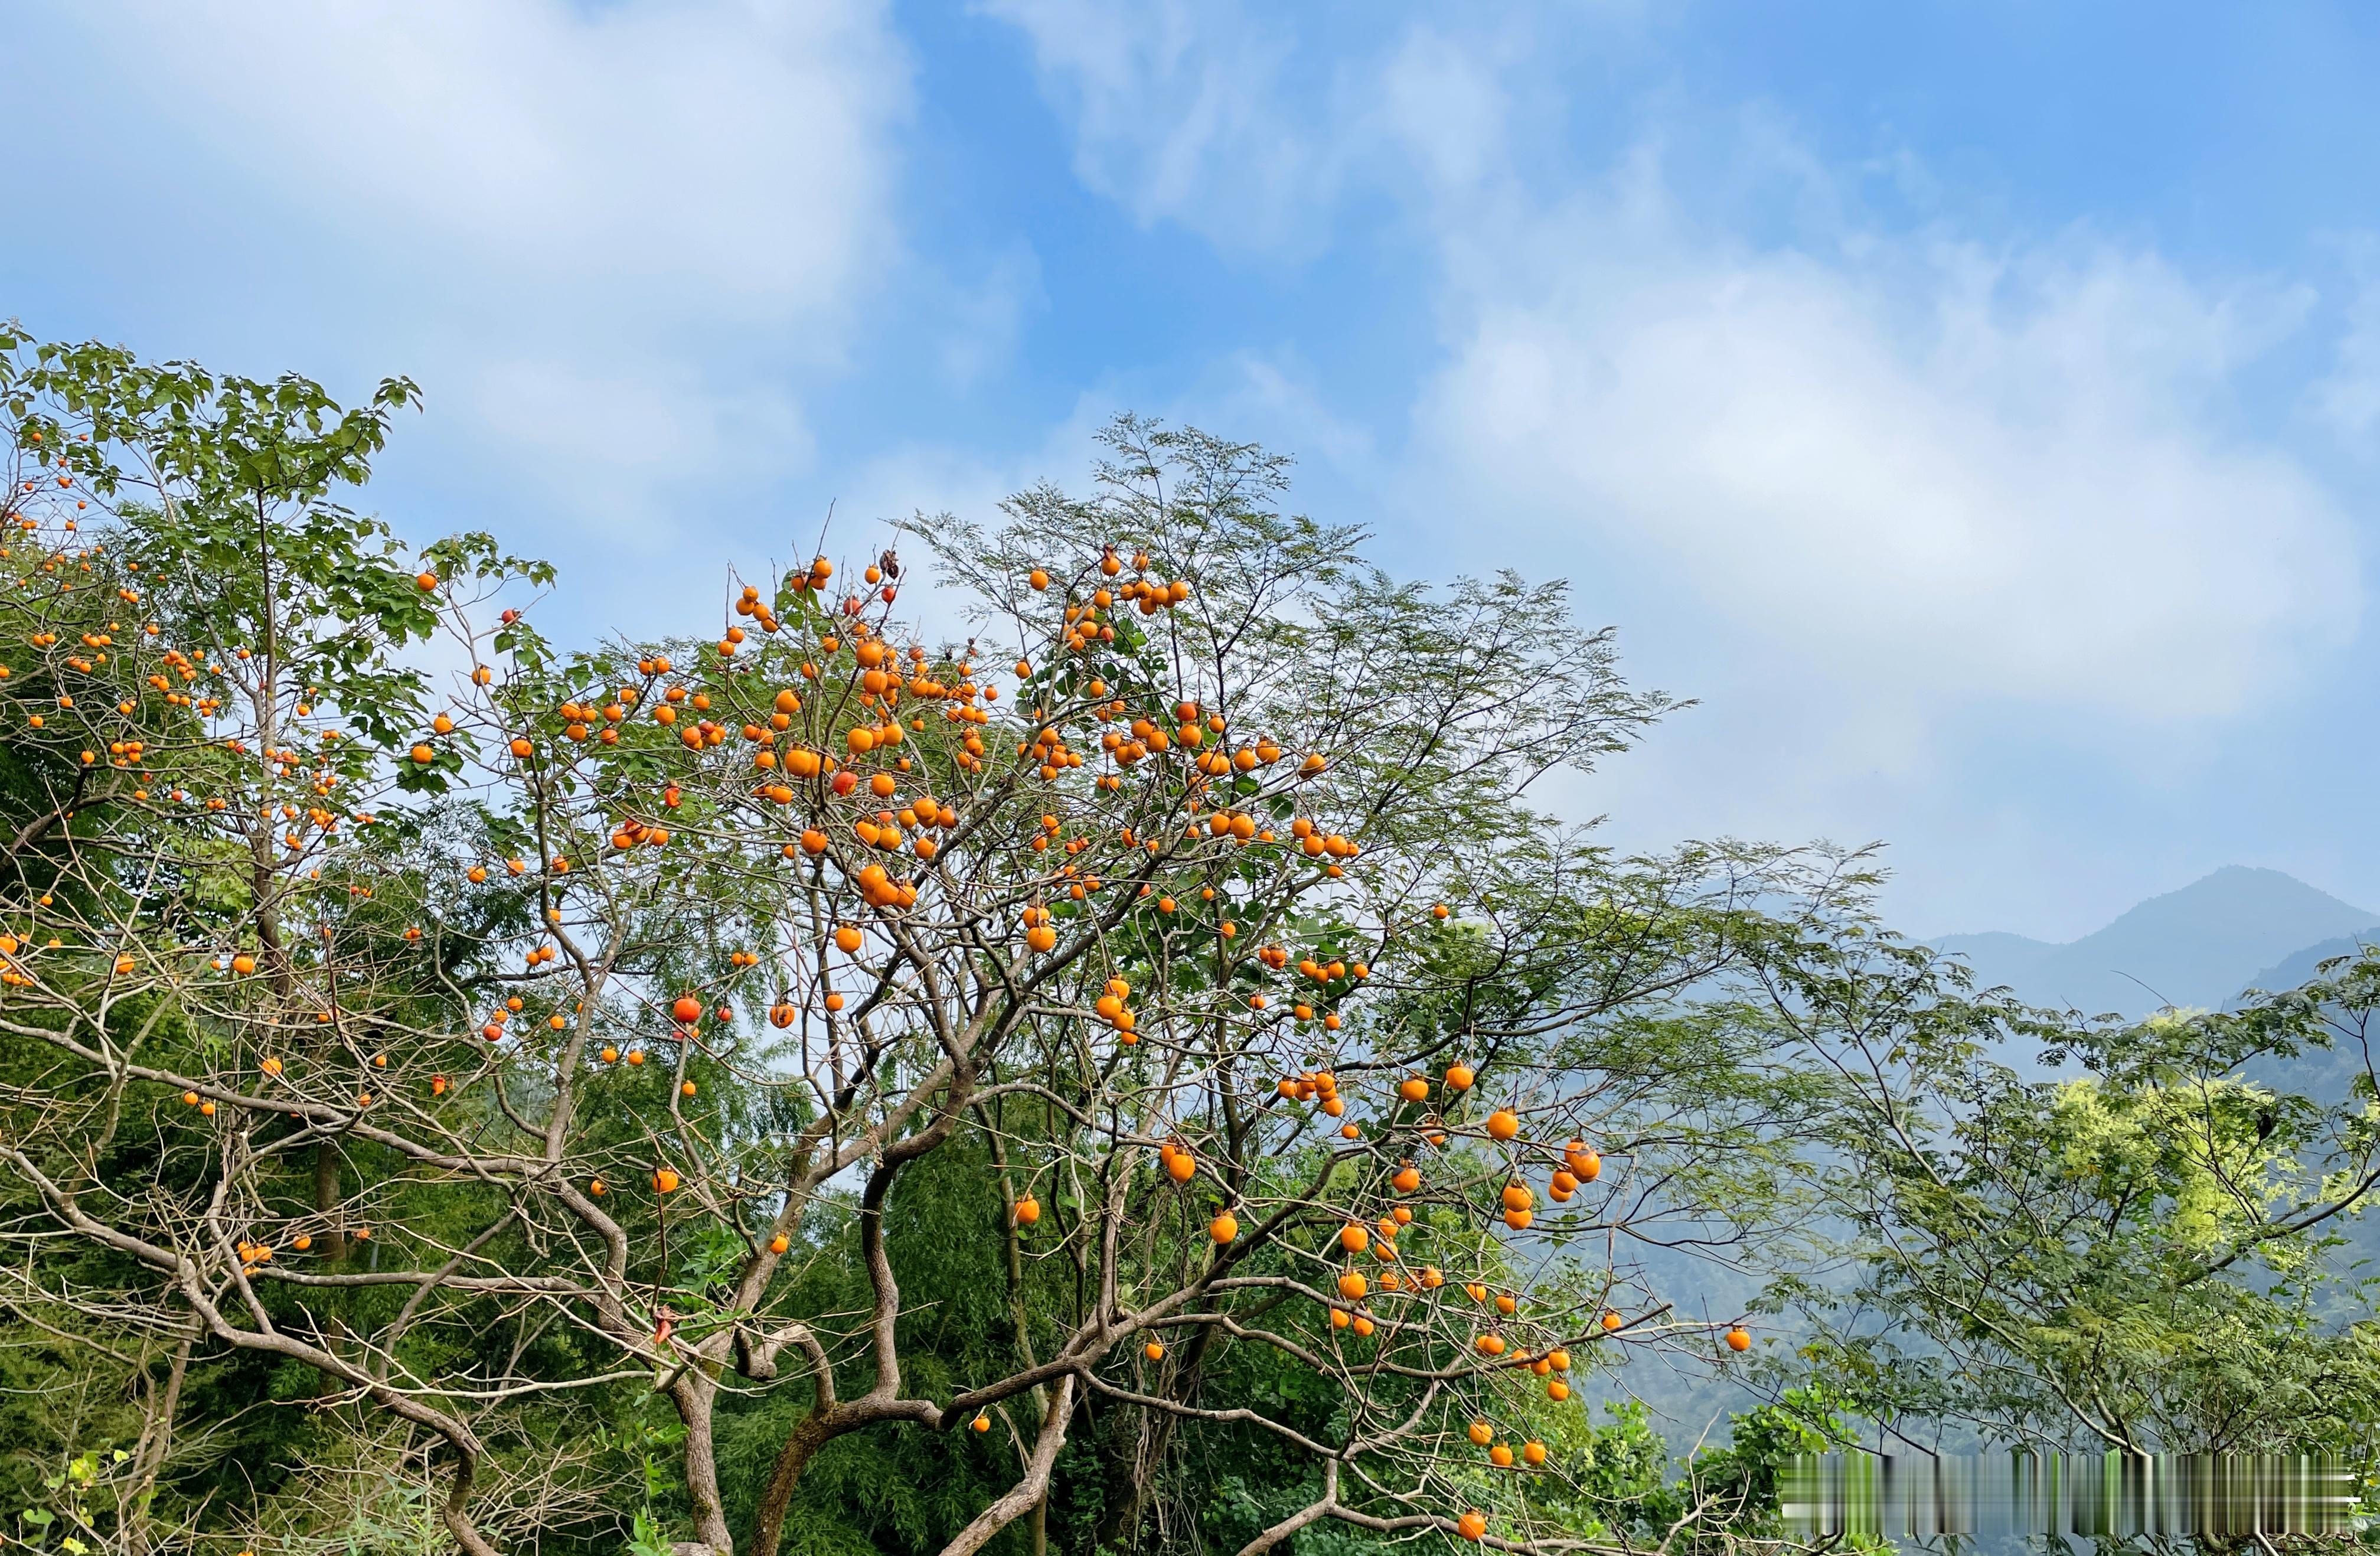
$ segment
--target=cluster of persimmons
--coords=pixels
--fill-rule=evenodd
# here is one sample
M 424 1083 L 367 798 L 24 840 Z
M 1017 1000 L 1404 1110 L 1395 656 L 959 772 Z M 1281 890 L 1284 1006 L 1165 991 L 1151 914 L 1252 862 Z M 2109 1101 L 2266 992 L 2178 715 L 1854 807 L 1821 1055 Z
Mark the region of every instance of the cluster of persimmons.
M 377 1237 L 376 1271 L 431 1270 L 452 1258 L 398 1210 L 431 1173 L 518 1172 L 623 1252 L 565 1282 L 619 1344 L 662 1362 L 734 1341 L 747 1315 L 692 1298 L 665 1273 L 669 1227 L 714 1223 L 742 1249 L 735 1284 L 766 1310 L 826 1181 L 812 1167 L 881 1162 L 932 1116 L 998 1092 L 1039 1109 L 1004 1138 L 1003 1169 L 1025 1180 L 998 1229 L 1035 1259 L 1130 1225 L 1152 1240 L 1135 1305 L 1096 1315 L 1084 1368 L 1130 1340 L 1141 1395 L 1166 1397 L 1179 1353 L 1224 1329 L 1214 1306 L 1245 1291 L 1294 1291 L 1312 1321 L 1236 1340 L 1275 1345 L 1346 1387 L 1368 1450 L 1460 1496 L 1477 1477 L 1439 1468 L 1439 1441 L 1457 1431 L 1495 1472 L 1553 1473 L 1523 1380 L 1551 1404 L 1571 1399 L 1578 1347 L 1695 1336 L 1742 1352 L 1747 1331 L 1624 1312 L 1613 1281 L 1536 1280 L 1562 1232 L 1609 1228 L 1590 1113 L 1564 1077 L 1400 1028 L 1394 1002 L 1427 985 L 1432 940 L 1464 932 L 1463 907 L 1372 878 L 1371 811 L 1336 749 L 1259 671 L 1196 663 L 1180 644 L 1201 603 L 1197 561 L 1124 540 L 1009 575 L 1013 663 L 971 642 L 933 647 L 893 617 L 902 567 L 891 551 L 849 576 L 825 557 L 734 592 L 718 635 L 560 657 L 493 580 L 433 554 L 410 582 L 466 658 L 450 694 L 413 704 L 418 727 L 374 737 L 345 666 L 273 640 L 172 642 L 171 615 L 145 617 L 140 561 L 79 533 L 73 478 L 30 478 L 8 504 L 0 740 L 41 763 L 55 830 L 105 848 L 9 879 L 0 908 L 0 980 L 80 1055 L 109 1064 L 197 1130 L 246 1133 L 283 1120 L 310 1139 L 372 1145 L 391 1165 L 323 1198 L 294 1197 L 259 1173 L 212 1214 L 226 1242 L 194 1224 L 144 1232 L 230 1282 L 277 1278 L 310 1258 L 334 1271 Z M 159 1004 L 218 1037 L 179 1062 L 121 1063 L 101 1035 Z M 775 1089 L 803 1098 L 811 1132 L 758 1155 L 727 1101 Z M 951 1410 L 979 1432 L 1042 1374 L 974 1385 Z M 1148 1190 L 1104 1203 L 1080 1186 L 1118 1151 L 1147 1166 Z M 162 912 L 140 870 L 237 883 Z M 1488 1517 L 1459 1504 L 1432 1526 L 1480 1540 Z

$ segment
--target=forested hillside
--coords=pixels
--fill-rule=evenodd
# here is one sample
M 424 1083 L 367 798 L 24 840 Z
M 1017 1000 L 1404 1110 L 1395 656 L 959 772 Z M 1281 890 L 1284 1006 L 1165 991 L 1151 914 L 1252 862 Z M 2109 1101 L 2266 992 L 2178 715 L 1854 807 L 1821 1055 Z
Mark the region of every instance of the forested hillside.
M 304 377 L 260 381 L 0 335 L 0 435 L 9 461 L 0 619 L 0 1533 L 31 1549 L 84 1551 L 1026 1552 L 1777 1548 L 1780 1456 L 1850 1441 L 2243 1452 L 2350 1451 L 2380 1417 L 2380 1348 L 2331 1244 L 2380 1179 L 2366 1025 L 2380 999 L 2380 955 L 2239 1009 L 2090 1025 L 2000 998 L 1876 920 L 1871 861 L 1819 848 L 1692 841 L 1634 857 L 1529 806 L 1537 778 L 1618 760 L 1672 704 L 1623 676 L 1614 633 L 1576 623 L 1559 582 L 1384 576 L 1354 529 L 1299 516 L 1276 455 L 1127 417 L 1077 490 L 1037 486 L 989 515 L 926 516 L 789 558 L 736 557 L 666 639 L 557 641 L 538 622 L 568 571 L 362 507 L 373 460 L 422 401 L 401 377 L 349 407 Z M 1631 1394 L 1678 1377 L 1755 1401 L 1710 1441 L 1669 1441 Z M 926 573 L 970 626 L 929 639 L 901 598 Z M 2005 1062 L 2039 1050 L 2082 1078 L 2044 1083 Z

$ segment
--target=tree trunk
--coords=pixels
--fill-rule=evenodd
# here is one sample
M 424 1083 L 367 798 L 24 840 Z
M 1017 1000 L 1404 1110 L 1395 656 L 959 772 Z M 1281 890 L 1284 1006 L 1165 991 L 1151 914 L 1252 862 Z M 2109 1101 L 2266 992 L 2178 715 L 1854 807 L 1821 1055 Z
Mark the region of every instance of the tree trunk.
M 1147 1413 L 1136 1413 L 1128 1437 L 1118 1446 L 1111 1460 L 1110 1479 L 1123 1488 L 1120 1500 L 1111 1502 L 1098 1526 L 1095 1537 L 1099 1550 L 1127 1550 L 1135 1544 L 1134 1535 L 1146 1511 L 1164 1446 L 1163 1430 L 1172 1417 L 1160 1415 L 1153 1423 Z
M 313 1165 L 313 1207 L 317 1215 L 327 1218 L 337 1210 L 343 1199 L 342 1165 L 336 1142 L 326 1138 L 316 1145 Z M 321 1256 L 326 1262 L 346 1259 L 350 1249 L 343 1220 L 328 1227 L 321 1237 Z
M 776 1556 L 783 1523 L 808 1460 L 828 1438 L 826 1418 L 815 1413 L 805 1418 L 788 1437 L 776 1460 L 758 1510 L 752 1556 Z
M 719 1489 L 713 1432 L 713 1408 L 718 1386 L 697 1364 L 689 1366 L 670 1392 L 686 1431 L 683 1448 L 686 1486 L 699 1542 L 719 1556 L 732 1556 L 734 1542 L 725 1519 Z
M 145 1556 L 150 1547 L 150 1511 L 154 1501 L 156 1478 L 169 1453 L 174 1422 L 198 1330 L 195 1320 L 176 1348 L 163 1392 L 152 1387 L 141 1432 L 133 1452 L 134 1494 L 123 1515 L 127 1556 Z

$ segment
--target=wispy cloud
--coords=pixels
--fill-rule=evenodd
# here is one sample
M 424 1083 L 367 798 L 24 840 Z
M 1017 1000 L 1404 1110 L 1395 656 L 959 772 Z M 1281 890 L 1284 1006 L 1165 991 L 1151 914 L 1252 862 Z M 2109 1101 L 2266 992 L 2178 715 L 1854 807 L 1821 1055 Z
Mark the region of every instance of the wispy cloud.
M 151 113 L 184 131 L 176 157 L 188 171 L 234 180 L 304 223 L 309 238 L 374 246 L 443 282 L 474 280 L 538 318 L 589 301 L 628 304 L 680 323 L 839 326 L 891 241 L 892 129 L 906 112 L 906 63 L 872 0 L 580 7 L 552 0 L 491 6 L 457 0 L 318 6 L 176 1 L 83 12 L 84 43 Z
M 2348 302 L 2331 371 L 2311 388 L 2313 409 L 2352 451 L 2367 456 L 2380 453 L 2380 243 L 2367 238 L 2350 250 L 2354 290 Z
M 1468 320 L 1419 407 L 1421 456 L 1516 518 L 1663 569 L 1738 643 L 1821 655 L 1833 676 L 1923 691 L 1940 714 L 1973 697 L 2004 698 L 2154 721 L 2225 715 L 2295 684 L 2309 662 L 2351 638 L 2363 598 L 2346 516 L 2312 473 L 2282 451 L 2226 429 L 2218 395 L 2298 314 L 2290 295 L 2194 286 L 2155 255 L 2077 239 L 2008 253 L 1949 240 L 1874 235 L 1828 251 L 1696 238 L 1644 191 L 1552 211 L 1463 248 L 1452 282 Z
M 1925 920 L 2040 895 L 2075 858 L 2169 875 L 2175 849 L 2103 836 L 2089 809 L 2211 760 L 2221 733 L 2314 694 L 2357 638 L 2368 598 L 2359 540 L 2331 471 L 2271 418 L 2241 414 L 2301 361 L 2316 298 L 2308 285 L 2177 261 L 2142 230 L 2025 229 L 1968 200 L 1918 146 L 1869 136 L 1854 158 L 1827 153 L 1775 104 L 1682 105 L 1666 73 L 1596 68 L 1641 41 L 1644 19 L 1625 6 L 1556 22 L 1498 8 L 1338 29 L 1297 12 L 1251 25 L 1223 6 L 1095 25 L 1061 0 L 997 0 L 1032 40 L 1049 98 L 1070 118 L 1081 176 L 1143 223 L 1177 224 L 1238 263 L 1309 268 L 1378 242 L 1427 259 L 1423 300 L 1398 322 L 1435 341 L 1400 423 L 1360 440 L 1343 485 L 1378 502 L 1383 526 L 1432 539 L 1431 570 L 1513 565 L 1578 578 L 1584 609 L 1621 624 L 1635 673 L 1704 704 L 1565 807 L 1621 812 L 1634 839 L 1722 832 L 1911 843 Z M 2317 405 L 2355 436 L 2380 420 L 2368 296 Z M 1312 435 L 1302 406 L 1221 389 L 1206 403 L 1252 412 L 1259 436 Z M 2111 912 L 2131 883 L 2098 870 L 2057 891 Z M 1987 888 L 1972 869 L 1983 837 L 2014 870 Z
M 1855 170 L 1839 173 L 1771 113 L 1746 111 L 1692 201 L 1670 176 L 1658 107 L 1610 161 L 1535 178 L 1510 140 L 1553 87 L 1521 30 L 1494 19 L 1461 33 L 1412 23 L 1340 68 L 1333 94 L 1285 96 L 1292 34 L 1205 11 L 1092 25 L 1060 0 L 1001 0 L 1075 101 L 1078 153 L 1137 208 L 1198 227 L 1202 213 L 1267 208 L 1285 170 L 1330 169 L 1395 201 L 1438 258 L 1432 313 L 1446 350 L 1414 401 L 1406 486 L 1498 515 L 1501 541 L 1572 564 L 1619 553 L 1708 614 L 1710 631 L 1741 654 L 1791 646 L 1823 674 L 1869 688 L 1889 682 L 1920 717 L 1943 717 L 1974 698 L 2004 699 L 2155 722 L 2224 716 L 2289 687 L 2353 635 L 2364 600 L 2356 546 L 2341 507 L 2301 457 L 2233 424 L 2229 399 L 2244 373 L 2301 325 L 2313 298 L 2303 286 L 2192 278 L 2148 244 L 2070 233 L 1985 239 L 1949 212 L 1915 227 L 1866 215 Z M 2332 402 L 2353 414 L 2360 380 L 2341 379 Z

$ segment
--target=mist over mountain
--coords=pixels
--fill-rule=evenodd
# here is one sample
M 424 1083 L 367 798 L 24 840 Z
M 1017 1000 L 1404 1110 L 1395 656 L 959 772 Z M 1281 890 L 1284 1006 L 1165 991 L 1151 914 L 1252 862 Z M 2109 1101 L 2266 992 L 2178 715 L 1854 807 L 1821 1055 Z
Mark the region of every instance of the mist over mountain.
M 2380 914 L 2345 902 L 2277 870 L 2230 865 L 2177 891 L 2141 902 L 2093 934 L 2061 944 L 2000 931 L 1947 935 L 1931 942 L 1942 953 L 1962 956 L 1974 970 L 1979 987 L 2006 985 L 2029 1003 L 2138 1018 L 2168 1005 L 2221 1008 L 2248 988 L 2286 989 L 2304 981 L 2323 957 L 2350 953 L 2360 939 L 2380 939 Z

